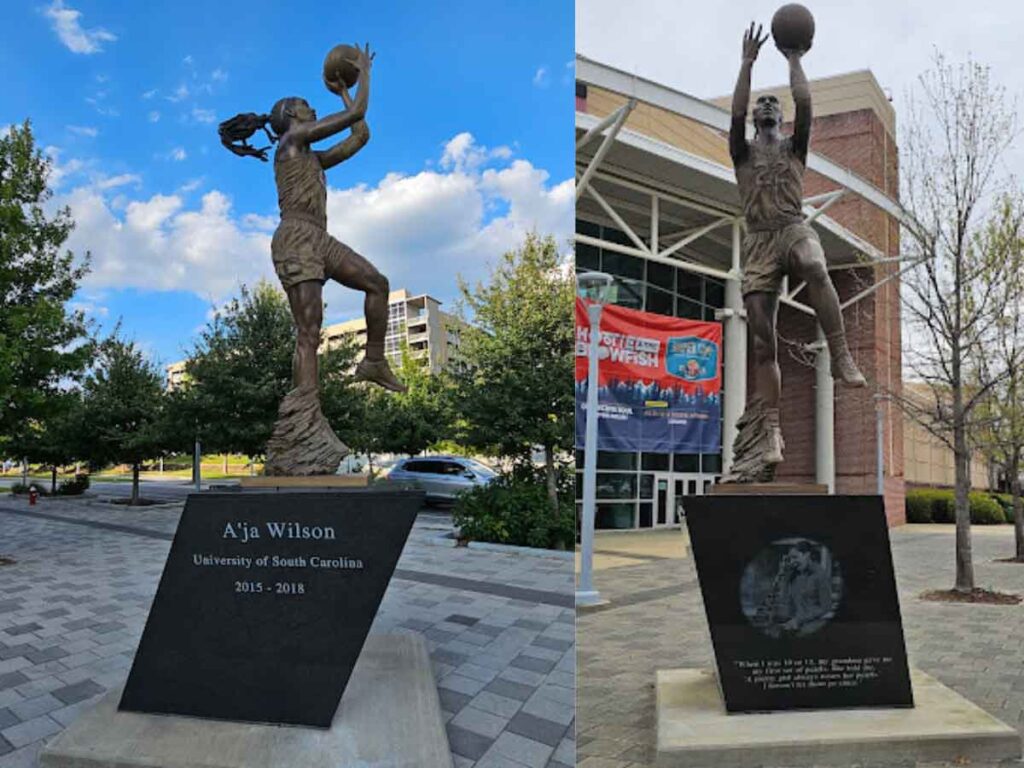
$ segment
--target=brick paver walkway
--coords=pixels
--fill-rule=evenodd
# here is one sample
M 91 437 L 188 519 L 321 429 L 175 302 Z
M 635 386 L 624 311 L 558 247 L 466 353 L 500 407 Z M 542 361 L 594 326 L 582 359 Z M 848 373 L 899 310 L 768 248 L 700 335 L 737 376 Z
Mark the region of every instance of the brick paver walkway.
M 445 515 L 424 514 L 417 521 L 371 632 L 416 631 L 427 636 L 456 768 L 564 767 L 574 764 L 574 622 L 571 561 L 527 555 L 484 552 L 427 545 L 426 539 L 450 526 Z M 0 768 L 35 767 L 41 746 L 107 689 L 124 682 L 169 548 L 182 505 L 129 510 L 94 501 L 44 499 L 37 505 L 0 497 L 0 553 L 17 561 L 0 567 Z
M 579 616 L 578 760 L 580 768 L 637 768 L 655 764 L 654 676 L 657 668 L 713 667 L 712 651 L 692 559 L 666 559 L 596 571 L 595 582 L 603 597 L 612 599 L 610 608 Z M 955 605 L 920 601 L 916 596 L 926 589 L 947 588 L 953 585 L 954 543 L 951 527 L 905 526 L 891 533 L 910 664 L 924 670 L 1000 719 L 1024 732 L 1024 606 Z M 977 584 L 1024 594 L 1024 565 L 993 563 L 994 558 L 1013 555 L 1013 536 L 1011 527 L 975 528 L 974 551 Z

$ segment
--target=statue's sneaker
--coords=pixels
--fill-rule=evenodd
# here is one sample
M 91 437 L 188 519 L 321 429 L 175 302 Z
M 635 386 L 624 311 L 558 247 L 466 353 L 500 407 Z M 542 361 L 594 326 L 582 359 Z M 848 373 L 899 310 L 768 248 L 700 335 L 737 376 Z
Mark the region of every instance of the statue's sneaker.
M 763 460 L 767 464 L 778 464 L 782 463 L 784 459 L 783 455 L 784 445 L 781 430 L 778 426 L 768 426 L 768 431 L 766 445 L 766 453 Z
M 366 381 L 378 384 L 388 390 L 400 393 L 406 392 L 408 388 L 395 377 L 386 359 L 371 361 L 364 358 L 357 366 L 354 377 L 354 381 Z
M 833 379 L 840 381 L 847 386 L 854 388 L 860 388 L 865 387 L 867 383 L 865 378 L 858 368 L 849 351 L 844 351 L 831 359 L 831 372 Z

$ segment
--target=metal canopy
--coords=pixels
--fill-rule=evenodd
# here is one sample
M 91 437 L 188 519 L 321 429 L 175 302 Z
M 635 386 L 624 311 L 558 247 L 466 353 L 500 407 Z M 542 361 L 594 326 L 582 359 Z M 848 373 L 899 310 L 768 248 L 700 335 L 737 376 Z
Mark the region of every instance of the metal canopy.
M 674 234 L 704 226 L 724 217 L 732 218 L 741 216 L 738 190 L 732 169 L 621 127 L 596 167 L 592 166 L 598 141 L 590 141 L 577 152 L 577 167 L 580 174 L 591 168 L 588 184 L 616 211 L 635 233 L 648 241 L 651 233 L 651 206 L 652 192 L 660 197 L 659 251 L 668 246 Z M 824 214 L 814 215 L 815 208 L 809 205 L 804 209 L 814 219 L 810 222 L 820 237 L 830 269 L 861 265 L 885 258 L 883 254 Z M 677 259 L 685 258 L 727 270 L 731 261 L 729 232 L 712 230 L 675 253 Z M 617 224 L 586 190 L 582 190 L 577 205 L 577 214 L 587 219 Z M 599 124 L 598 118 L 584 113 L 576 113 L 576 127 L 578 138 Z M 830 205 L 831 199 L 813 200 L 820 206 Z

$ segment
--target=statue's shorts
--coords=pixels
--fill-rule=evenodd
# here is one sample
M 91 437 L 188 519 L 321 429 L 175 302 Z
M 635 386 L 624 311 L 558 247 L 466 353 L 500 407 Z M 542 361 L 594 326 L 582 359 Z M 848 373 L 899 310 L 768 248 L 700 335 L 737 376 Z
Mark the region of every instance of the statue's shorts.
M 741 288 L 743 296 L 755 292 L 778 293 L 784 276 L 790 272 L 790 257 L 793 247 L 805 238 L 820 243 L 819 237 L 811 226 L 803 222 L 786 224 L 777 229 L 748 231 L 743 240 L 743 251 L 745 258 Z
M 271 247 L 275 270 L 285 290 L 298 283 L 310 280 L 316 280 L 322 283 L 328 278 L 338 275 L 343 264 L 354 256 L 354 251 L 328 234 L 325 227 L 304 218 L 292 218 L 285 216 L 273 236 Z

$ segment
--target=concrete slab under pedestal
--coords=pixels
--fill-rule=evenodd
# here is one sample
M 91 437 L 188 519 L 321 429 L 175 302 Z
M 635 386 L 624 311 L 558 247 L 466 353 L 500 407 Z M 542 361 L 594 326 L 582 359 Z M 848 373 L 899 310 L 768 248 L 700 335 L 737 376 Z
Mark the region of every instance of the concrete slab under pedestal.
M 381 765 L 390 768 L 452 768 L 452 760 L 426 644 L 419 635 L 368 636 L 330 730 L 218 721 L 117 711 L 121 689 L 111 691 L 45 747 L 40 757 L 40 768 L 292 768 L 364 768 Z
M 804 711 L 727 715 L 713 671 L 698 669 L 674 669 L 657 671 L 657 753 L 659 766 L 735 768 L 753 768 L 757 766 L 842 766 L 913 761 L 969 761 L 1015 759 L 1021 756 L 1020 734 L 924 672 L 910 670 L 916 707 Z

